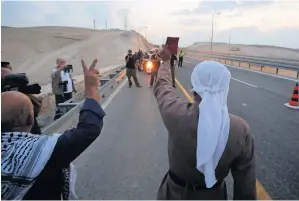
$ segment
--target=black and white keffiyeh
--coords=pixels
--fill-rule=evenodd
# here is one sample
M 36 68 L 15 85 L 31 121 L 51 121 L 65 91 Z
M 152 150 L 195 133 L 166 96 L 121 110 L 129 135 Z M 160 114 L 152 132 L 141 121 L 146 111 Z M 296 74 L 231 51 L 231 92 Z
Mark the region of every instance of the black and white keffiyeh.
M 43 135 L 34 135 L 29 133 L 12 132 L 2 133 L 1 134 L 1 200 L 21 200 L 32 186 L 41 172 L 44 168 L 51 156 L 60 134 L 55 134 L 51 136 Z M 62 169 L 62 175 L 64 179 L 64 184 L 62 187 L 62 198 L 68 200 L 71 194 L 75 199 L 74 188 L 76 174 L 73 166 L 71 164 L 69 168 Z

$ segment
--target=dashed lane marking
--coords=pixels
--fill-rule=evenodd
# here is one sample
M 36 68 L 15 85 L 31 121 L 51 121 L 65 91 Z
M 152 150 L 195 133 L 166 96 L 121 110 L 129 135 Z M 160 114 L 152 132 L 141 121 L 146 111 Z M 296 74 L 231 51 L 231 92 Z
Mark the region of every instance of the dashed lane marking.
M 231 78 L 231 79 L 244 84 L 255 88 L 259 88 L 256 86 L 243 81 L 233 78 Z

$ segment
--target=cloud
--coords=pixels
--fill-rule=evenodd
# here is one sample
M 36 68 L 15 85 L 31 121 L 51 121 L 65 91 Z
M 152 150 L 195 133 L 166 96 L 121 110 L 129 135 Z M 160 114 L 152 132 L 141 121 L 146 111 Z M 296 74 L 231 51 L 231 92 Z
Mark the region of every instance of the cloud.
M 280 1 L 276 0 L 270 1 L 220 1 L 168 0 L 141 0 L 137 1 L 108 1 L 102 2 L 52 1 L 47 2 L 41 1 L 2 1 L 2 25 L 11 26 L 75 26 L 80 27 L 93 28 L 93 20 L 96 20 L 96 24 L 97 28 L 105 28 L 106 19 L 108 24 L 108 28 L 115 28 L 124 29 L 125 19 L 125 10 L 127 10 L 127 30 L 135 30 L 146 36 L 151 42 L 160 44 L 168 36 L 176 36 L 181 37 L 180 41 L 180 45 L 187 45 L 192 44 L 197 41 L 210 41 L 212 18 L 213 12 L 221 12 L 221 15 L 215 15 L 214 22 L 214 41 L 226 42 L 229 34 L 229 30 L 233 30 L 234 38 L 241 44 L 244 39 L 244 35 L 248 36 L 245 42 L 249 43 L 271 45 L 277 45 L 284 44 L 290 47 L 298 48 L 298 43 L 293 41 L 298 41 L 299 17 L 299 1 Z
M 193 15 L 212 14 L 218 12 L 231 12 L 236 9 L 244 9 L 248 8 L 252 9 L 263 5 L 270 5 L 274 3 L 274 1 L 225 1 L 221 0 L 223 1 L 199 1 L 197 7 L 190 9 L 182 9 L 172 12 L 173 15 Z

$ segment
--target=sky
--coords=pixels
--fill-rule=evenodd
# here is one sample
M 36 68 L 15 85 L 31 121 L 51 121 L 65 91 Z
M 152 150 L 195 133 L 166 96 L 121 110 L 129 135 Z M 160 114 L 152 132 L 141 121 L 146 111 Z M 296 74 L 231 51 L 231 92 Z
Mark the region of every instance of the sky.
M 113 28 L 124 29 L 125 21 L 127 21 L 127 30 L 136 30 L 146 37 L 151 42 L 155 44 L 160 44 L 165 42 L 167 36 L 175 36 L 180 37 L 180 46 L 186 46 L 191 45 L 195 42 L 207 42 L 211 40 L 212 26 L 212 19 L 214 19 L 214 42 L 228 42 L 231 32 L 231 43 L 246 44 L 272 45 L 299 49 L 299 0 L 270 0 L 266 1 L 258 0 L 248 1 L 236 0 L 234 1 L 222 0 L 215 1 L 209 0 L 113 0 L 106 1 L 1 1 L 1 22 L 2 26 L 27 27 L 34 26 L 71 26 L 78 27 L 93 28 L 93 19 L 96 23 L 96 28 L 100 29 L 104 29 L 106 25 L 106 19 L 108 28 Z

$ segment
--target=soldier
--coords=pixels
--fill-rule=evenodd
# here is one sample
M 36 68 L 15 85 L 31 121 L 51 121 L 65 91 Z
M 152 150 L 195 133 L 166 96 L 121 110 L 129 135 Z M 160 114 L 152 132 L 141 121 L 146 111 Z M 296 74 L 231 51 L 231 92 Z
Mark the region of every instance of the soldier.
M 133 77 L 133 79 L 135 83 L 136 87 L 141 87 L 138 80 L 136 73 L 135 59 L 134 59 L 132 54 L 132 50 L 128 50 L 128 56 L 127 54 L 125 58 L 126 64 L 126 71 L 129 83 L 129 87 L 133 86 L 132 85 L 131 77 Z
M 184 54 L 183 50 L 180 50 L 179 56 L 179 60 L 178 67 L 182 67 Z
M 150 88 L 152 87 L 154 82 L 157 77 L 157 72 L 160 66 L 160 62 L 161 60 L 159 54 L 159 50 L 157 49 L 155 49 L 155 53 L 152 55 L 151 56 L 149 60 L 153 63 L 153 67 L 151 71 L 150 87 Z

